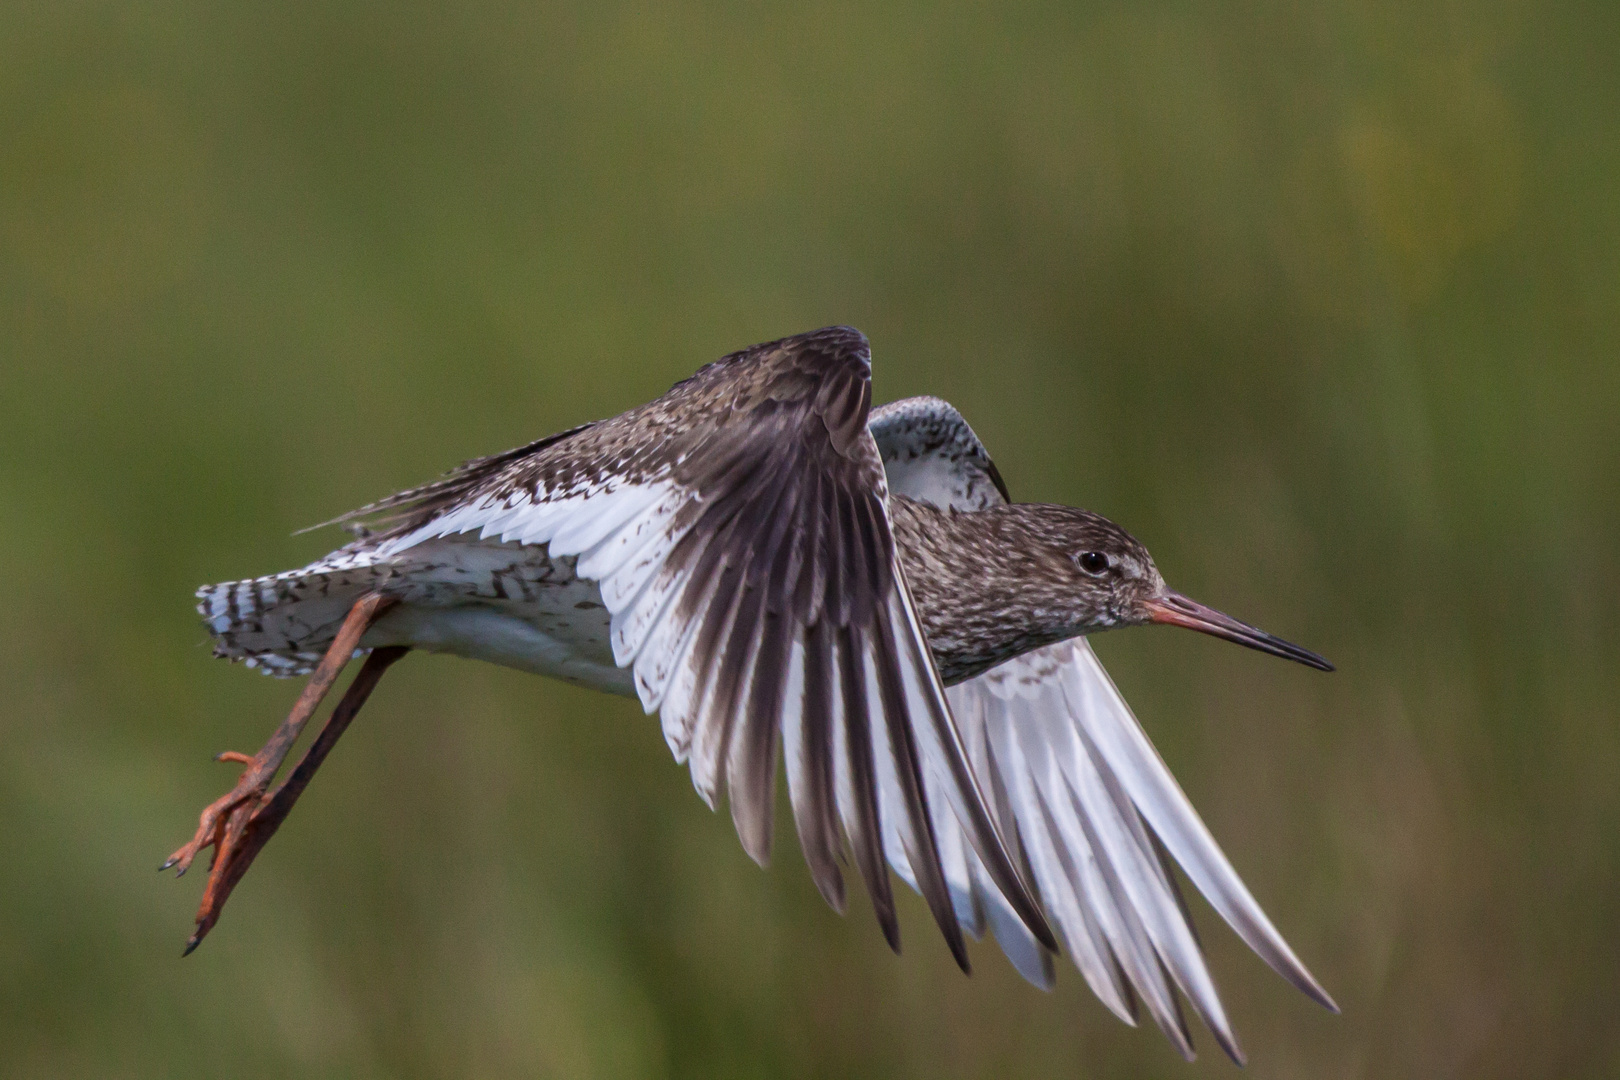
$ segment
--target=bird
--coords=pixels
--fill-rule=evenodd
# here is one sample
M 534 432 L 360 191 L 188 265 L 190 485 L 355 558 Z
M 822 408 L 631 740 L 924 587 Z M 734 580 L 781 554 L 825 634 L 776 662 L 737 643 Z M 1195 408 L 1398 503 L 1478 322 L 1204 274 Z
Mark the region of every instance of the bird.
M 229 896 L 388 668 L 414 649 L 479 659 L 640 700 L 711 810 L 724 795 L 744 850 L 763 866 L 771 854 L 777 761 L 783 761 L 796 833 L 814 884 L 833 909 L 844 911 L 849 863 L 860 873 L 885 940 L 898 953 L 901 939 L 890 871 L 922 896 L 959 967 L 971 970 L 965 939 L 990 932 L 1020 975 L 1049 990 L 1062 952 L 1109 1011 L 1134 1026 L 1143 1008 L 1185 1059 L 1195 1056 L 1182 998 L 1236 1063 L 1245 1059 L 1212 980 L 1172 862 L 1271 968 L 1331 1012 L 1339 1008 L 1273 926 L 1203 823 L 1089 645 L 1088 634 L 1154 623 L 1187 627 L 1324 671 L 1326 659 L 1170 590 L 1145 547 L 1116 523 L 1084 509 L 1013 501 L 994 461 L 961 414 L 941 398 L 916 397 L 872 408 L 870 342 L 853 327 L 832 326 L 743 349 L 707 365 L 651 403 L 459 466 L 441 478 L 335 518 L 355 539 L 301 569 L 198 589 L 198 607 L 218 655 L 280 677 L 310 676 L 292 711 L 258 753 L 217 756 L 246 766 L 233 789 L 203 810 L 193 838 L 162 864 L 182 873 L 210 847 L 209 876 L 186 954 L 213 929 Z M 351 660 L 362 666 L 301 760 L 274 783 L 293 745 Z

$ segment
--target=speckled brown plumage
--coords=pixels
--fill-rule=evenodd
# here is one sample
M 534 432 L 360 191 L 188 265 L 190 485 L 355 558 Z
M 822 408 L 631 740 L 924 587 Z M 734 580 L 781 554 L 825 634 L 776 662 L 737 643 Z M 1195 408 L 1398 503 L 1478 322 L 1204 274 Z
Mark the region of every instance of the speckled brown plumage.
M 1144 547 L 1113 522 L 1088 511 L 1043 504 L 1009 504 L 971 513 L 937 507 L 900 496 L 890 499 L 891 523 L 932 654 L 947 686 L 969 679 L 1010 658 L 1062 639 L 1147 619 L 1139 604 L 1164 587 Z M 1077 554 L 1089 551 L 1109 552 L 1116 565 L 1137 571 L 1106 583 L 1084 573 L 1074 561 Z

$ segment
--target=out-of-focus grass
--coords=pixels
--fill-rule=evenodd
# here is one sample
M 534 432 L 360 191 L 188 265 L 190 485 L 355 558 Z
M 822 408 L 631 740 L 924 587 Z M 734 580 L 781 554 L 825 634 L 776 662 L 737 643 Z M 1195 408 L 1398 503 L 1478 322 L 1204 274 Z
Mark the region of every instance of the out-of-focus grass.
M 1328 654 L 1341 670 L 1327 677 L 1190 635 L 1139 631 L 1098 646 L 1220 840 L 1345 1014 L 1325 1016 L 1272 976 L 1201 906 L 1203 936 L 1257 1076 L 1603 1076 L 1620 1066 L 1612 1004 L 1620 990 L 1620 425 L 1619 9 L 1608 3 L 1099 4 L 761 7 L 307 4 L 245 7 L 175 3 L 7 5 L 0 48 L 0 1071 L 7 1076 L 1197 1076 L 1229 1069 L 1215 1052 L 1184 1068 L 1157 1036 L 1113 1022 L 1066 967 L 1052 996 L 1023 985 L 989 946 L 963 980 L 912 897 L 904 903 L 905 956 L 890 957 L 860 900 L 839 920 L 816 897 L 785 824 L 768 874 L 747 862 L 724 816 L 706 812 L 635 705 L 464 662 L 415 657 L 391 676 L 197 956 L 178 960 L 200 885 L 151 873 L 232 777 L 206 755 L 257 746 L 297 690 L 209 660 L 187 598 L 195 585 L 299 564 L 339 538 L 290 531 L 484 453 L 634 405 L 728 349 L 836 320 L 872 336 L 880 399 L 927 391 L 955 400 L 990 445 L 1018 497 L 1085 504 L 1133 528 L 1179 588 Z

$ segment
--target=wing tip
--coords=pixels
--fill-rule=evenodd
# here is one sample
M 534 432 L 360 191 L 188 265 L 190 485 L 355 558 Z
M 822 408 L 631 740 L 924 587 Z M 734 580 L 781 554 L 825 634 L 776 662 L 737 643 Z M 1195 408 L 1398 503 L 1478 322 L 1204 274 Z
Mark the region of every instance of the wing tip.
M 1241 1068 L 1247 1066 L 1247 1058 L 1236 1037 L 1235 1033 L 1228 1028 L 1221 1028 L 1211 1027 L 1211 1032 L 1217 1043 L 1235 1065 Z
M 1277 942 L 1283 942 L 1277 954 L 1261 950 L 1240 933 L 1244 939 L 1276 973 L 1313 1001 L 1334 1015 L 1342 1015 L 1342 1010 L 1334 999 L 1281 939 L 1280 935 L 1276 935 Z
M 970 977 L 972 976 L 972 967 L 963 935 L 959 932 L 947 937 L 950 950 L 958 966 L 964 975 Z
M 892 905 L 886 908 L 881 908 L 876 911 L 876 916 L 887 945 L 896 956 L 902 955 L 902 946 L 898 920 Z
M 768 869 L 771 863 L 772 845 L 769 833 L 762 838 L 752 834 L 741 822 L 737 822 L 737 831 L 745 852 L 761 869 Z
M 841 916 L 847 914 L 847 896 L 842 875 L 833 867 L 833 872 L 824 879 L 822 875 L 812 875 L 818 890 L 823 898 L 834 911 Z
M 1328 992 L 1306 972 L 1306 982 L 1302 984 L 1296 981 L 1295 985 L 1310 998 L 1333 1015 L 1342 1015 L 1341 1008 Z
M 753 797 L 738 784 L 734 783 L 728 789 L 728 801 L 734 826 L 742 846 L 750 858 L 763 869 L 769 868 L 772 854 L 774 833 L 774 817 L 769 792 L 762 798 Z M 773 782 L 768 790 L 775 790 Z

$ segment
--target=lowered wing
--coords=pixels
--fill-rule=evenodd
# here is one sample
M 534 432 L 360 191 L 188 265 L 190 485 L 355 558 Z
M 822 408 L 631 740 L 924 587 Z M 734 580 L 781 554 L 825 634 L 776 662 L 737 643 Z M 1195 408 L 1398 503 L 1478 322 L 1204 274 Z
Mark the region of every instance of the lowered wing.
M 1179 989 L 1234 1060 L 1244 1060 L 1202 956 L 1192 922 L 1164 855 L 1172 856 L 1220 914 L 1269 965 L 1325 1007 L 1337 1008 L 1273 927 L 1213 839 L 1083 637 L 1037 649 L 946 690 L 981 788 L 1081 974 L 1106 1006 L 1131 1024 L 1141 1003 L 1184 1056 L 1192 1057 L 1192 1044 L 1175 992 Z M 1005 486 L 980 441 L 953 407 L 936 398 L 914 398 L 875 409 L 870 424 L 894 493 L 961 511 L 983 510 L 1008 500 Z M 977 936 L 987 923 L 1018 970 L 1038 986 L 1051 987 L 1052 955 L 1022 927 L 964 845 L 949 843 L 949 822 L 943 822 L 945 868 L 963 925 Z

